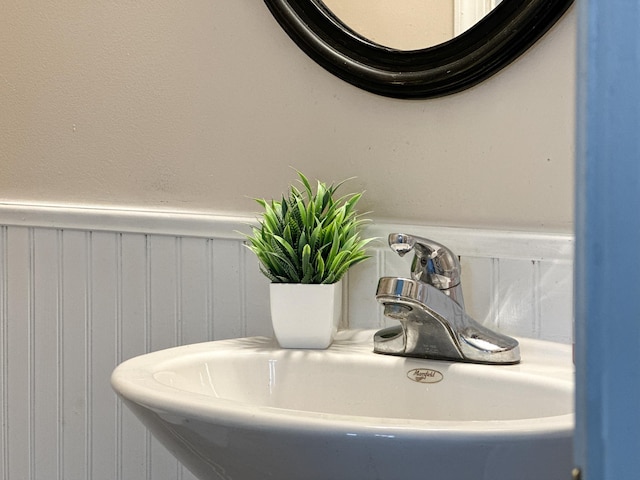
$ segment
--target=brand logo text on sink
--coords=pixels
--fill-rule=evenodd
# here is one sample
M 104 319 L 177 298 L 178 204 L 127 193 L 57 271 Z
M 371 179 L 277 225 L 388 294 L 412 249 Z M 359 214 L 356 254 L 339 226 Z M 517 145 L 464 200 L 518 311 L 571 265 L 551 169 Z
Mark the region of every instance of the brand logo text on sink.
M 443 375 L 438 371 L 430 369 L 424 368 L 416 368 L 418 369 L 413 369 L 407 372 L 407 377 L 411 380 L 420 383 L 437 383 L 443 380 Z

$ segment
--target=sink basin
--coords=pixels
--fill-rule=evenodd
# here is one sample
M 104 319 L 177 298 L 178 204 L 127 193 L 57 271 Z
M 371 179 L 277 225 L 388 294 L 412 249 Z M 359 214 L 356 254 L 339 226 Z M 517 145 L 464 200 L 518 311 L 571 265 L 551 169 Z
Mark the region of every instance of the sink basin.
M 195 344 L 155 352 L 128 360 L 115 369 L 111 384 L 127 405 L 163 444 L 199 478 L 241 480 L 273 478 L 283 480 L 398 479 L 429 478 L 440 480 L 567 479 L 572 469 L 573 405 L 573 366 L 570 346 L 520 338 L 521 364 L 505 366 L 476 365 L 378 355 L 372 352 L 373 331 L 342 331 L 328 350 L 282 350 L 272 338 L 256 337 Z

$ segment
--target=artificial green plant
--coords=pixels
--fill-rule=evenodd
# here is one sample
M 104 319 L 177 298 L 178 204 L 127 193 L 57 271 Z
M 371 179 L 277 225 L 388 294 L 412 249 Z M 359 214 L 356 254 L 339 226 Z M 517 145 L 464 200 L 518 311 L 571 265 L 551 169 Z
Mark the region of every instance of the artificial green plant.
M 258 227 L 252 227 L 252 235 L 247 235 L 247 247 L 257 255 L 262 273 L 275 283 L 331 284 L 340 280 L 350 267 L 368 258 L 365 247 L 373 238 L 361 239 L 360 230 L 366 220 L 357 214 L 355 207 L 363 193 L 348 194 L 335 200 L 334 194 L 344 182 L 328 185 L 318 181 L 315 193 L 309 181 L 302 173 L 297 172 L 303 187 L 302 192 L 292 185 L 282 201 L 255 199 L 264 209 Z

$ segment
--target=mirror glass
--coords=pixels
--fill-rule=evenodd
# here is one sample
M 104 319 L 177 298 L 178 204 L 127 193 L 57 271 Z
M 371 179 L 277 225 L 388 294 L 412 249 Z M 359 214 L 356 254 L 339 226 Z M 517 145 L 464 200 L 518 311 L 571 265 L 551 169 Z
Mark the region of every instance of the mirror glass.
M 423 49 L 447 42 L 471 27 L 488 14 L 502 0 L 370 0 L 366 1 L 340 0 L 323 0 L 324 5 L 345 25 L 368 40 L 383 46 L 405 51 Z

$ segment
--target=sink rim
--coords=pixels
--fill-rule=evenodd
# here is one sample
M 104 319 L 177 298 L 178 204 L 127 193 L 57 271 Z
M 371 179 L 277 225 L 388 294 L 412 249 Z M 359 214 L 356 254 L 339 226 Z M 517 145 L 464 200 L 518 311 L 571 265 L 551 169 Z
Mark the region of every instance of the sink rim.
M 372 353 L 373 330 L 358 331 L 348 330 L 339 333 L 333 345 L 327 350 L 290 350 L 280 349 L 274 339 L 263 337 L 250 337 L 199 343 L 165 349 L 132 358 L 120 364 L 114 371 L 111 378 L 112 386 L 121 397 L 149 408 L 166 419 L 184 417 L 201 419 L 221 425 L 254 429 L 295 430 L 317 434 L 320 429 L 325 433 L 341 433 L 348 431 L 353 434 L 383 436 L 458 438 L 503 436 L 526 437 L 541 435 L 565 435 L 574 428 L 574 412 L 552 416 L 504 420 L 441 420 L 371 417 L 309 411 L 257 405 L 188 391 L 169 386 L 156 378 L 156 374 L 177 362 L 182 364 L 230 349 L 242 348 L 243 353 L 258 352 L 280 357 L 329 355 L 350 356 L 372 355 L 390 362 L 405 362 L 409 360 L 401 357 L 378 356 Z M 427 368 L 436 368 L 445 364 L 451 369 L 465 369 L 472 368 L 502 370 L 528 376 L 547 378 L 558 385 L 565 385 L 571 394 L 573 390 L 573 364 L 571 360 L 571 346 L 519 337 L 523 362 L 517 365 L 476 365 L 427 360 L 412 360 Z M 179 353 L 181 358 L 174 358 Z

